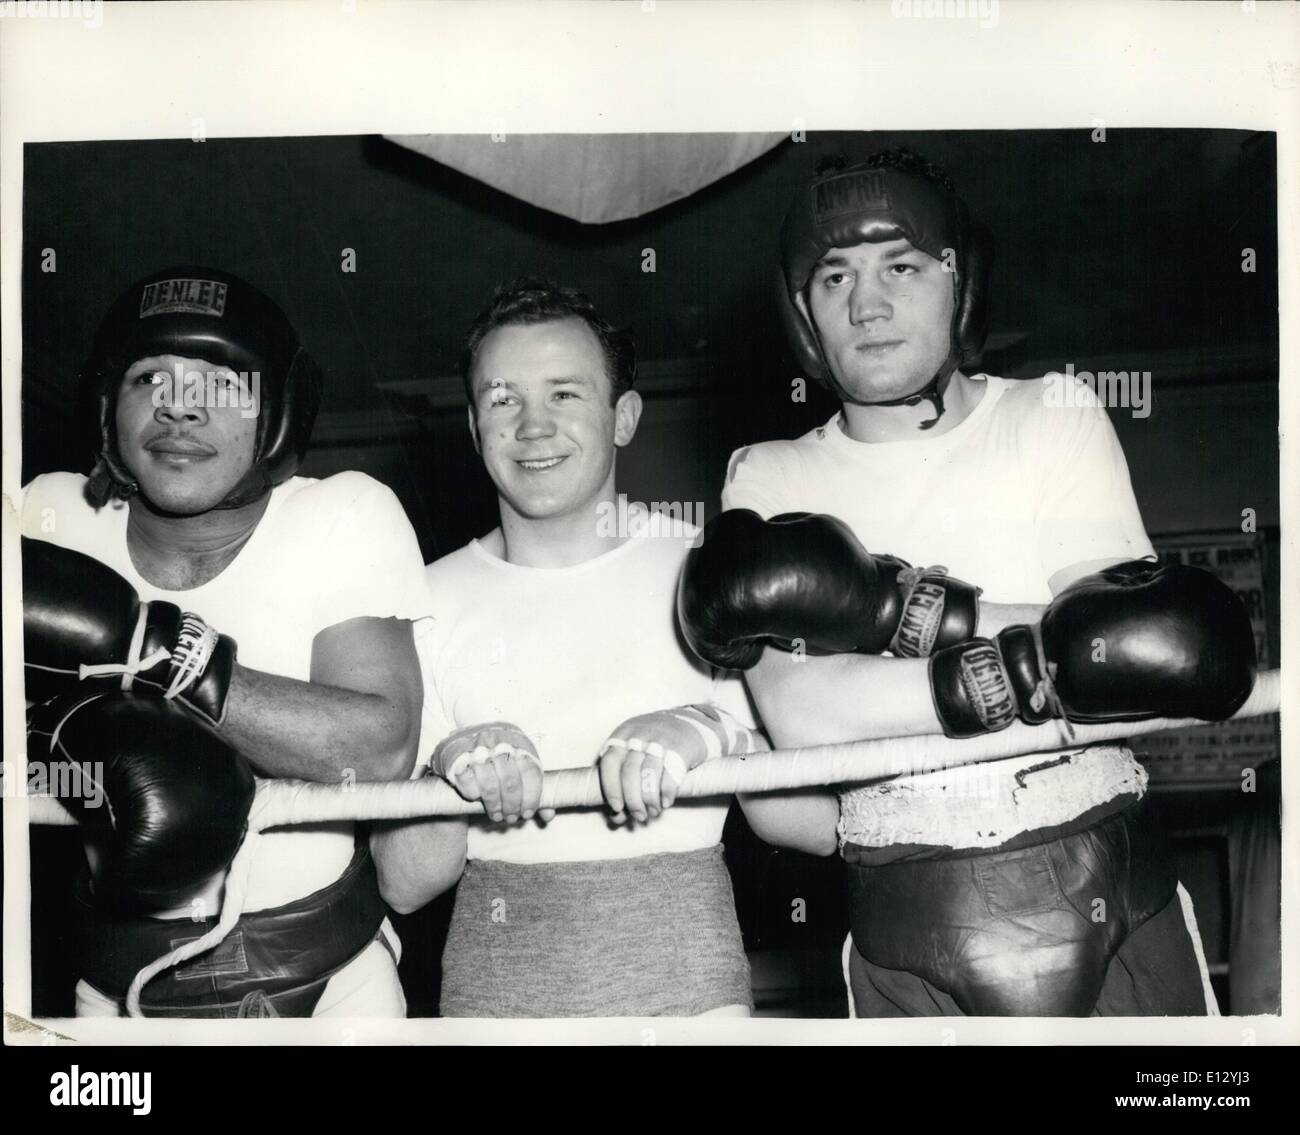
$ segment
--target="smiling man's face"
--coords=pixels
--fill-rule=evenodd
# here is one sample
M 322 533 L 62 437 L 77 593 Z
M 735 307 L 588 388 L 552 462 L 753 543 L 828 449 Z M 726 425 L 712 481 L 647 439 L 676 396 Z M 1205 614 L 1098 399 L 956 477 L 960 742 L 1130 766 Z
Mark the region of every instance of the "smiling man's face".
M 536 520 L 574 514 L 603 498 L 612 480 L 616 447 L 630 442 L 636 419 L 626 408 L 636 396 L 628 392 L 612 405 L 612 390 L 601 343 L 582 319 L 564 318 L 533 324 L 510 324 L 491 331 L 477 350 L 472 377 L 473 404 L 470 419 L 485 466 L 498 491 L 502 506 L 525 518 Z
M 941 262 L 902 239 L 828 250 L 814 269 L 804 296 L 797 299 L 820 339 L 826 360 L 842 390 L 863 402 L 886 401 L 911 395 L 931 380 L 949 356 L 955 299 L 954 276 Z
M 118 392 L 115 417 L 118 455 L 139 483 L 141 493 L 156 509 L 181 515 L 195 515 L 211 510 L 230 493 L 252 466 L 256 449 L 258 421 L 253 393 L 240 387 L 241 377 L 229 369 L 202 359 L 160 354 L 135 361 L 125 373 Z M 186 381 L 177 383 L 178 366 Z

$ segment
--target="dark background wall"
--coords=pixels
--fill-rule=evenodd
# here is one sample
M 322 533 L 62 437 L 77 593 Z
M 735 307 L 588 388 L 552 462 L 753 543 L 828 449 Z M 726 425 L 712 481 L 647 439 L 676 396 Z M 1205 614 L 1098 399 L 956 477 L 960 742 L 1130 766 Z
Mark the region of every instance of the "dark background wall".
M 781 147 L 688 199 L 633 221 L 589 228 L 534 208 L 376 137 L 32 144 L 25 147 L 23 282 L 23 480 L 49 469 L 89 469 L 94 443 L 90 406 L 78 393 L 77 375 L 99 317 L 130 280 L 172 262 L 211 263 L 247 277 L 280 301 L 327 372 L 327 395 L 304 474 L 359 468 L 390 484 L 402 499 L 431 560 L 495 525 L 495 499 L 469 445 L 455 366 L 463 329 L 501 279 L 538 272 L 588 291 L 609 318 L 636 331 L 647 407 L 636 443 L 620 457 L 620 486 L 632 499 L 696 502 L 713 512 L 727 456 L 740 443 L 797 435 L 831 416 L 834 403 L 815 387 L 803 404 L 790 399 L 793 371 L 772 306 L 777 226 L 795 187 L 823 155 L 907 144 L 942 164 L 997 238 L 987 370 L 1018 378 L 1064 367 L 1152 371 L 1154 410 L 1145 420 L 1112 409 L 1148 529 L 1154 534 L 1239 530 L 1244 507 L 1270 532 L 1269 637 L 1276 656 L 1278 483 L 1276 150 L 1274 136 L 1242 132 L 1129 130 L 1094 143 L 1086 131 L 819 134 Z M 734 815 L 726 835 L 757 990 L 802 990 L 794 1002 L 772 993 L 771 1011 L 839 1013 L 834 948 L 844 929 L 838 864 L 760 847 Z M 34 833 L 34 913 L 50 946 L 35 958 L 38 1001 L 67 1012 L 72 950 L 62 926 L 66 876 L 78 854 L 65 832 Z M 442 900 L 401 924 L 408 949 L 403 969 L 415 1012 L 436 1006 L 439 935 L 449 907 Z M 791 900 L 807 902 L 807 923 L 791 924 Z M 343 249 L 355 250 L 357 271 L 341 271 Z M 1257 271 L 1241 271 L 1245 248 L 1256 250 Z M 655 250 L 656 272 L 641 271 L 647 248 Z M 45 249 L 55 251 L 57 271 L 42 270 Z
M 462 330 L 501 279 L 536 271 L 586 289 L 611 319 L 635 329 L 651 404 L 639 442 L 626 456 L 624 486 L 637 499 L 703 500 L 712 509 L 726 455 L 741 442 L 800 433 L 831 414 L 832 403 L 818 391 L 803 405 L 790 402 L 791 365 L 771 306 L 777 227 L 795 186 L 825 154 L 908 144 L 943 164 L 996 236 L 989 368 L 1022 375 L 1053 367 L 1151 369 L 1157 409 L 1145 422 L 1117 414 L 1148 526 L 1157 531 L 1219 526 L 1250 504 L 1265 524 L 1277 524 L 1276 370 L 1277 322 L 1275 143 L 1272 134 L 1184 131 L 1111 131 L 1102 143 L 1082 131 L 826 134 L 783 145 L 704 191 L 637 220 L 591 227 L 547 213 L 375 137 L 43 144 L 26 146 L 23 280 L 24 480 L 44 469 L 88 467 L 93 439 L 74 381 L 97 321 L 113 296 L 133 278 L 172 262 L 214 263 L 255 281 L 281 302 L 327 370 L 328 388 L 309 474 L 360 467 L 391 483 L 407 505 L 429 559 L 490 527 L 493 499 L 468 447 L 454 374 Z M 1257 250 L 1258 271 L 1240 271 L 1245 247 Z M 343 249 L 355 250 L 357 272 L 341 271 Z M 641 271 L 645 248 L 656 250 L 656 272 Z M 41 251 L 57 255 L 57 272 L 42 271 Z

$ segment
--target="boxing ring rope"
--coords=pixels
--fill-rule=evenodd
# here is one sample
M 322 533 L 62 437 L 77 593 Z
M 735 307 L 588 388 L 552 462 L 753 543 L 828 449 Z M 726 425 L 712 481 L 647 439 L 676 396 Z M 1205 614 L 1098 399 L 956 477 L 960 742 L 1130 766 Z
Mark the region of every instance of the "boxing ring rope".
M 992 761 L 1030 753 L 1075 748 L 1171 729 L 1206 725 L 1202 720 L 1157 718 L 1144 721 L 1071 725 L 1056 721 L 1036 726 L 1017 723 L 999 732 L 962 740 L 926 735 L 817 746 L 719 758 L 686 774 L 677 798 L 695 798 L 855 783 Z M 140 995 L 152 977 L 215 946 L 232 930 L 242 912 L 254 851 L 261 833 L 271 828 L 339 820 L 393 820 L 482 815 L 482 804 L 465 800 L 447 783 L 431 777 L 402 783 L 364 783 L 346 786 L 286 780 L 259 780 L 248 820 L 247 834 L 229 867 L 219 921 L 210 931 L 150 963 L 135 976 L 126 999 L 128 1015 L 141 1016 Z M 539 807 L 565 809 L 605 806 L 596 767 L 546 773 Z M 1251 694 L 1231 721 L 1280 711 L 1281 673 L 1276 669 L 1259 674 Z M 77 822 L 55 798 L 31 796 L 30 823 L 74 826 Z
M 1153 719 L 1138 721 L 1072 725 L 1073 737 L 1068 737 L 1059 721 L 1033 726 L 1018 723 L 998 732 L 958 741 L 932 734 L 779 750 L 712 760 L 688 773 L 678 791 L 678 799 L 723 796 L 862 782 L 997 760 L 1031 753 L 1086 746 L 1160 731 L 1211 724 L 1197 719 Z M 342 820 L 387 820 L 482 815 L 482 803 L 464 800 L 450 785 L 436 777 L 404 782 L 340 784 L 281 780 L 259 780 L 249 819 L 249 830 Z M 539 807 L 561 809 L 604 807 L 597 767 L 546 772 Z M 1281 673 L 1274 669 L 1259 674 L 1252 693 L 1230 721 L 1259 716 L 1280 710 Z M 77 822 L 55 798 L 31 796 L 30 823 L 74 826 Z

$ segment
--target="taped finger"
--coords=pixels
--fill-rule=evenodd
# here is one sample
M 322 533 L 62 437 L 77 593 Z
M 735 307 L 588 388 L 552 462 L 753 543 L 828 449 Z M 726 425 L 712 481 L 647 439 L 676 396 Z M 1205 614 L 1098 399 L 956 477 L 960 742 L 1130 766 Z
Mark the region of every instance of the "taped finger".
M 663 765 L 663 782 L 661 790 L 661 795 L 664 808 L 671 807 L 677 798 L 677 794 L 688 770 L 684 759 L 675 751 L 671 750 L 664 754 Z

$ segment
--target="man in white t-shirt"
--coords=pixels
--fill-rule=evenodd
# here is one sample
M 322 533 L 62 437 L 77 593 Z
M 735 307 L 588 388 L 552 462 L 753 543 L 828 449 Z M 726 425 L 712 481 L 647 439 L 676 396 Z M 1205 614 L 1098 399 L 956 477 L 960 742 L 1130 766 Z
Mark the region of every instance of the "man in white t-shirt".
M 498 492 L 501 526 L 427 568 L 436 626 L 427 645 L 423 757 L 467 798 L 483 800 L 486 815 L 474 821 L 444 820 L 392 825 L 372 838 L 384 897 L 398 911 L 413 910 L 460 881 L 444 955 L 441 1011 L 444 1016 L 544 1017 L 748 1014 L 752 1005 L 749 976 L 720 841 L 728 799 L 674 801 L 684 773 L 708 758 L 766 746 L 755 730 L 742 682 L 700 665 L 682 646 L 674 625 L 674 599 L 680 566 L 698 530 L 620 503 L 615 488 L 615 452 L 632 441 L 640 414 L 632 341 L 599 316 L 585 295 L 544 282 L 523 280 L 500 290 L 470 329 L 463 358 L 470 431 Z M 588 768 L 597 763 L 609 809 L 537 814 L 543 770 Z M 797 845 L 798 802 L 743 801 L 758 833 Z
M 1142 643 L 1128 650 L 1123 626 L 1148 626 L 1147 653 L 1159 660 L 1157 606 L 1192 640 L 1183 657 L 1224 665 L 1195 693 L 1226 717 L 1248 693 L 1254 664 L 1229 592 L 1208 576 L 1161 576 L 1140 517 L 1121 450 L 1104 411 L 1085 387 L 962 373 L 984 344 L 989 240 L 938 169 L 909 151 L 888 151 L 856 166 L 819 171 L 796 195 L 782 232 L 783 318 L 804 372 L 833 389 L 843 410 L 802 438 L 756 444 L 733 454 L 718 518 L 689 577 L 682 612 L 689 641 L 714 662 L 743 667 L 766 730 L 779 748 L 921 734 L 975 735 L 1022 720 L 1156 717 L 1170 695 L 1162 676 L 1143 672 Z M 846 945 L 846 974 L 857 1016 L 1202 1014 L 1215 1011 L 1186 895 L 1140 808 L 1147 775 L 1123 746 L 1049 752 L 875 783 L 822 798 L 821 851 L 839 846 L 848 868 L 851 939 Z M 1111 646 L 1109 666 L 1046 668 L 1061 640 Z M 1221 632 L 1180 607 L 1192 591 L 1223 614 Z M 1056 622 L 1038 628 L 1055 596 Z M 1129 623 L 1105 620 L 1123 603 Z M 782 543 L 799 550 L 781 567 Z
M 280 308 L 245 281 L 215 269 L 185 267 L 156 273 L 125 291 L 102 324 L 92 364 L 99 394 L 102 452 L 92 474 L 46 473 L 26 486 L 23 502 L 26 668 L 28 701 L 47 702 L 61 713 L 100 712 L 92 693 L 127 701 L 115 711 L 129 716 L 143 698 L 193 736 L 196 752 L 212 730 L 262 776 L 341 782 L 406 778 L 415 762 L 423 690 L 414 627 L 430 613 L 418 543 L 392 491 L 355 471 L 319 480 L 296 477 L 320 400 L 321 375 Z M 217 949 L 165 972 L 145 986 L 140 1000 L 146 1016 L 404 1016 L 405 1006 L 396 969 L 397 942 L 385 920 L 372 861 L 348 822 L 266 831 L 255 846 L 240 921 Z M 91 878 L 80 885 L 78 1015 L 120 1015 L 128 983 L 144 965 L 210 928 L 220 906 L 225 872 L 194 880 L 166 845 L 168 824 L 209 811 L 240 833 L 247 798 L 189 798 L 212 789 L 199 772 L 186 779 L 192 752 L 115 751 L 120 733 L 80 759 L 105 762 L 123 792 L 139 793 L 146 825 L 110 836 L 118 852 L 106 852 L 99 828 L 85 827 Z M 131 855 L 165 866 L 170 880 L 140 879 L 127 895 L 112 874 L 124 841 Z

